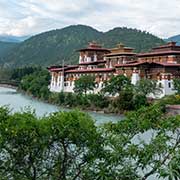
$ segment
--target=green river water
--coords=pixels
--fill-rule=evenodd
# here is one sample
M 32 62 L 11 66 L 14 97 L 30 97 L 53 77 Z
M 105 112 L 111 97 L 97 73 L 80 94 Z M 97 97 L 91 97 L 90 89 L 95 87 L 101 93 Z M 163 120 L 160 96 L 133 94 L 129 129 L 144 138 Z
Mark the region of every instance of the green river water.
M 58 111 L 69 111 L 69 109 L 64 108 L 53 105 L 39 101 L 33 98 L 20 93 L 15 90 L 15 89 L 3 87 L 0 87 L 0 106 L 8 105 L 12 111 L 13 112 L 21 111 L 24 110 L 29 107 L 35 111 L 38 117 L 39 116 L 47 115 L 50 113 L 52 113 Z M 98 124 L 104 123 L 110 121 L 116 122 L 117 121 L 123 118 L 123 116 L 112 115 L 100 113 L 90 112 L 88 112 L 93 118 L 96 122 Z

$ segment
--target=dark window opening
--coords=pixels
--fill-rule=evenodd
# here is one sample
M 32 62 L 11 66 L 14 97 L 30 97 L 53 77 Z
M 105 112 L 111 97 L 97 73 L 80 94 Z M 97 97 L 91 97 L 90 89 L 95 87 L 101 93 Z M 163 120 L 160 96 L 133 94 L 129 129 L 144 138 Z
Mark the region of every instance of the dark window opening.
M 168 87 L 171 88 L 171 82 L 168 82 Z

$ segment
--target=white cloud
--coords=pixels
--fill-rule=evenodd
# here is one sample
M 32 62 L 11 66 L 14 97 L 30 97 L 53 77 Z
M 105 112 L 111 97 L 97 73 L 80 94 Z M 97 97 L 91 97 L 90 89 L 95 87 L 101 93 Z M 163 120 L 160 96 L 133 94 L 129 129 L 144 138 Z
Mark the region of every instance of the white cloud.
M 19 36 L 24 35 L 35 34 L 52 29 L 61 28 L 68 25 L 77 24 L 84 24 L 89 25 L 103 31 L 106 31 L 115 27 L 127 26 L 128 27 L 135 28 L 148 31 L 158 36 L 163 37 L 168 37 L 173 35 L 180 34 L 180 10 L 180 0 L 153 0 L 149 1 L 141 0 L 7 0 L 0 0 L 0 34 L 4 34 L 17 35 Z

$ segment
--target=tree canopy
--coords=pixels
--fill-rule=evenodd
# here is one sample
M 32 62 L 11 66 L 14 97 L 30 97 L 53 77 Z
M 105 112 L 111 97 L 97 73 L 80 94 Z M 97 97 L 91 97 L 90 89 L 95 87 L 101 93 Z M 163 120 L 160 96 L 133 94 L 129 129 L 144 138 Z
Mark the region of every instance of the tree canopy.
M 180 79 L 175 79 L 173 80 L 174 90 L 176 90 L 178 95 L 179 93 L 180 95 Z
M 131 88 L 131 84 L 130 79 L 123 75 L 119 75 L 115 76 L 111 76 L 113 77 L 108 81 L 107 80 L 104 84 L 104 88 L 101 90 L 106 93 L 106 92 L 111 95 L 119 94 L 122 90 L 127 88 Z
M 135 87 L 136 94 L 141 94 L 145 96 L 149 95 L 151 94 L 156 95 L 160 93 L 161 93 L 161 89 L 158 87 L 157 82 L 158 81 L 147 79 L 140 79 L 142 80 L 138 81 Z
M 83 94 L 83 93 L 85 94 L 89 91 L 93 91 L 95 87 L 95 78 L 94 76 L 86 75 L 85 76 L 81 76 L 77 81 L 76 79 L 74 86 L 74 90 L 76 93 Z
M 63 112 L 57 112 L 45 117 L 37 118 L 34 113 L 30 110 L 20 113 L 11 113 L 7 107 L 0 107 L 0 176 L 3 180 L 7 179 L 18 180 L 16 179 L 33 180 L 55 179 L 72 180 L 97 180 L 101 179 L 116 180 L 145 180 L 151 177 L 155 179 L 166 178 L 174 180 L 178 180 L 180 176 L 180 120 L 180 116 L 169 116 L 164 113 L 164 108 L 160 102 L 148 107 L 143 107 L 139 110 L 128 113 L 124 119 L 116 123 L 110 122 L 100 126 L 96 126 L 93 120 L 88 114 L 77 111 Z
M 0 175 L 6 179 L 27 179 L 31 180 L 44 179 L 64 179 L 62 180 L 71 179 L 78 179 L 81 177 L 85 178 L 87 169 L 89 168 L 95 159 L 101 158 L 103 150 L 102 148 L 103 138 L 99 132 L 98 132 L 93 120 L 89 115 L 76 111 L 55 113 L 49 116 L 39 119 L 30 111 L 11 115 L 7 108 L 0 108 L 0 155 L 1 153 L 0 162 Z
M 48 71 L 43 69 L 36 69 L 38 70 L 33 70 L 33 72 L 31 74 L 23 76 L 20 78 L 19 76 L 17 77 L 21 79 L 21 82 L 19 86 L 19 88 L 27 93 L 29 93 L 34 96 L 43 99 L 47 100 L 50 92 L 49 91 L 48 86 L 50 82 L 50 75 Z M 21 75 L 21 70 L 20 73 Z

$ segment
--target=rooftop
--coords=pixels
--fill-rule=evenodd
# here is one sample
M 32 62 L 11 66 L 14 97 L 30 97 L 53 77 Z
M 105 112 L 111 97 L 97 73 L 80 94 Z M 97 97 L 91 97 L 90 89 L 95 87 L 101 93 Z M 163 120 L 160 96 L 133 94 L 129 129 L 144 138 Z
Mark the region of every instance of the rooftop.
M 74 69 L 78 67 L 78 65 L 68 65 L 70 66 L 65 65 L 67 66 L 62 67 L 64 66 L 54 66 L 56 67 L 52 66 L 47 68 L 49 71 L 54 72 L 65 70 L 72 69 Z
M 88 46 L 88 47 L 77 50 L 78 51 L 102 51 L 111 52 L 106 48 L 104 48 L 100 45 L 95 42 L 90 42 Z
M 139 62 L 124 64 L 117 64 L 114 66 L 118 68 L 119 67 L 131 67 L 138 66 L 144 64 L 155 64 L 164 66 L 169 67 L 180 67 L 180 64 L 173 63 L 169 63 L 157 62 L 150 62 L 142 61 L 144 62 Z
M 98 61 L 85 62 L 82 62 L 78 64 L 80 65 L 91 65 L 95 64 L 106 63 L 106 60 L 96 60 Z
M 77 69 L 71 70 L 67 70 L 66 73 L 80 73 L 95 72 L 112 72 L 116 69 L 112 68 L 97 68 L 93 69 L 79 69 L 81 70 Z
M 177 47 L 176 42 L 168 42 L 167 44 L 152 48 L 152 51 L 145 53 L 140 53 L 136 55 L 140 57 L 147 56 L 166 55 L 180 54 L 180 46 L 178 46 Z
M 141 53 L 137 54 L 138 57 L 151 56 L 158 55 L 156 56 L 161 55 L 175 55 L 173 54 L 177 55 L 175 54 L 180 54 L 180 51 L 170 50 L 166 50 L 168 51 L 160 51 L 152 52 L 154 51 L 146 53 Z

